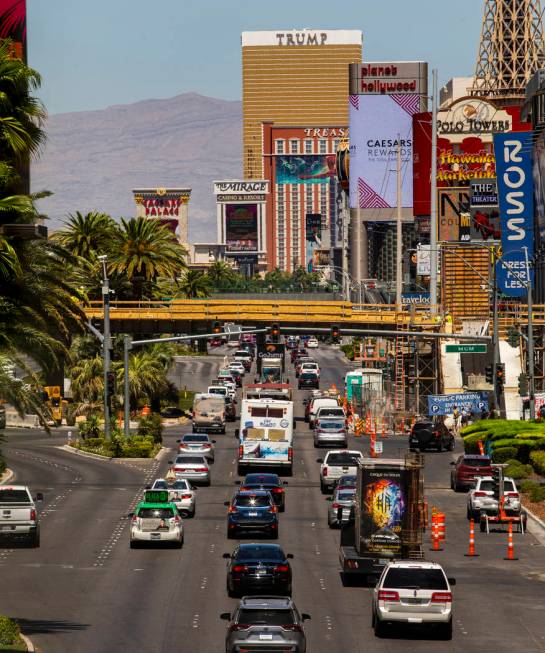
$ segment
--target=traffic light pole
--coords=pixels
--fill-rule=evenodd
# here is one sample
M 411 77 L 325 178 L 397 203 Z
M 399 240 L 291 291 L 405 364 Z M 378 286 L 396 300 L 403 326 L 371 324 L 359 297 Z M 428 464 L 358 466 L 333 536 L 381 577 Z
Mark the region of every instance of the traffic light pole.
M 502 416 L 501 399 L 501 391 L 497 378 L 498 366 L 500 362 L 499 335 L 498 297 L 497 276 L 497 270 L 496 257 L 494 252 L 493 261 L 493 346 L 493 378 L 494 398 L 495 408 L 500 411 L 500 417 Z
M 111 338 L 110 331 L 110 297 L 109 280 L 107 275 L 106 260 L 106 255 L 98 257 L 102 264 L 103 277 L 102 284 L 103 310 L 104 323 L 103 332 L 103 362 L 104 400 L 104 436 L 107 441 L 110 437 L 110 399 L 108 389 L 108 377 L 110 370 L 110 342 Z
M 527 345 L 528 361 L 528 377 L 529 399 L 529 411 L 531 420 L 535 419 L 535 387 L 534 364 L 534 349 L 533 326 L 533 297 L 532 280 L 530 276 L 530 270 L 528 256 L 528 249 L 524 245 L 523 249 L 525 254 L 526 269 L 527 289 L 528 319 L 528 341 Z

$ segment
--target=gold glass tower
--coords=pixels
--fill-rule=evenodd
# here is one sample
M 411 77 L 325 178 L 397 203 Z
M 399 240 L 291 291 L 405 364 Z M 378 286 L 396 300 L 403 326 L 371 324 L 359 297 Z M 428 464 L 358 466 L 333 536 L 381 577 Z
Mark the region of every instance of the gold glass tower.
M 312 127 L 322 125 L 348 125 L 349 63 L 361 63 L 362 33 L 358 30 L 317 30 L 303 29 L 250 32 L 242 32 L 243 104 L 243 155 L 244 177 L 248 179 L 262 178 L 262 121 L 269 121 L 286 126 Z

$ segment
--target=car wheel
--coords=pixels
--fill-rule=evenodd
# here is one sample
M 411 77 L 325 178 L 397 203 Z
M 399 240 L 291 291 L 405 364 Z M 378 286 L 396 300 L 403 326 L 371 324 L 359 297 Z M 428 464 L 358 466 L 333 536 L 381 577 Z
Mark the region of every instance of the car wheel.
M 467 508 L 467 519 L 469 520 L 473 519 L 475 520 L 478 518 L 476 514 L 471 510 L 469 506 Z
M 452 477 L 451 475 L 450 482 L 450 487 L 453 491 L 454 489 L 454 482 Z
M 372 613 L 371 626 L 373 629 L 375 628 L 376 618 L 374 609 L 373 608 Z
M 30 542 L 30 546 L 33 548 L 39 548 L 40 546 L 40 535 L 38 531 L 36 531 L 31 537 Z
M 442 640 L 450 641 L 452 638 L 452 619 L 446 624 L 442 624 L 440 627 L 440 636 Z
M 236 532 L 233 530 L 235 529 L 231 530 L 228 529 L 227 534 L 227 539 L 235 539 L 236 535 Z
M 180 549 L 182 548 L 184 543 L 184 539 L 182 538 L 180 541 L 175 543 L 175 548 Z
M 443 445 L 441 441 L 438 446 L 438 452 L 441 453 L 443 452 Z
M 271 539 L 272 539 L 276 540 L 279 539 L 279 530 L 278 528 L 271 532 Z
M 238 596 L 238 592 L 237 592 L 233 589 L 231 589 L 228 580 L 226 586 L 227 593 L 229 598 L 237 598 Z
M 327 489 L 325 485 L 321 482 L 320 483 L 320 489 L 322 494 L 327 494 Z
M 484 533 L 485 531 L 486 533 L 486 520 L 482 519 L 480 521 L 480 531 Z
M 284 511 L 285 513 L 285 504 L 281 504 L 279 507 L 279 512 L 283 513 Z
M 237 474 L 240 476 L 244 476 L 245 474 L 245 467 L 240 465 L 238 465 L 237 468 Z
M 454 481 L 454 485 L 453 488 L 455 492 L 461 492 L 461 488 L 457 481 Z
M 385 625 L 375 614 L 374 632 L 375 636 L 379 638 L 383 637 L 385 634 Z
M 132 549 L 136 549 L 137 547 L 137 542 L 131 540 L 130 543 L 130 548 Z

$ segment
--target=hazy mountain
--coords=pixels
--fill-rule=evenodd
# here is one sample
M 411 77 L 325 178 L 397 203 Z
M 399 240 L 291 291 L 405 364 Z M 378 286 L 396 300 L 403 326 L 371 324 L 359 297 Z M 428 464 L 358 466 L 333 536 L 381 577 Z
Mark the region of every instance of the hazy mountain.
M 241 103 L 206 97 L 193 93 L 186 93 L 170 99 L 141 101 L 130 105 L 115 105 L 102 110 L 51 115 L 46 126 L 48 140 L 42 155 L 32 166 L 32 191 L 47 189 L 55 192 L 52 197 L 40 201 L 40 209 L 50 217 L 49 228 L 57 228 L 68 213 L 78 211 L 102 210 L 114 216 L 133 216 L 135 212 L 131 190 L 136 187 L 189 186 L 193 189 L 190 205 L 190 239 L 196 242 L 216 241 L 216 214 L 212 180 L 239 178 L 242 170 L 241 157 L 242 150 L 241 133 L 242 128 Z

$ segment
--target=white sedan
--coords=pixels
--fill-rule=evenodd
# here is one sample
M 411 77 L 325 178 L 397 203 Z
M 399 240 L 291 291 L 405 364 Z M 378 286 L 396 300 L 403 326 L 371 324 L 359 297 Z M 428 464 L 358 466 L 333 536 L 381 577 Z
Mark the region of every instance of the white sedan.
M 319 343 L 316 337 L 310 337 L 306 344 L 306 348 L 308 349 L 313 348 L 317 348 L 319 347 Z
M 169 494 L 169 502 L 174 503 L 177 508 L 179 513 L 184 517 L 194 517 L 196 512 L 196 493 L 195 489 L 187 479 L 181 479 L 170 482 L 165 479 L 156 479 L 153 484 L 151 489 L 156 490 L 168 490 Z

